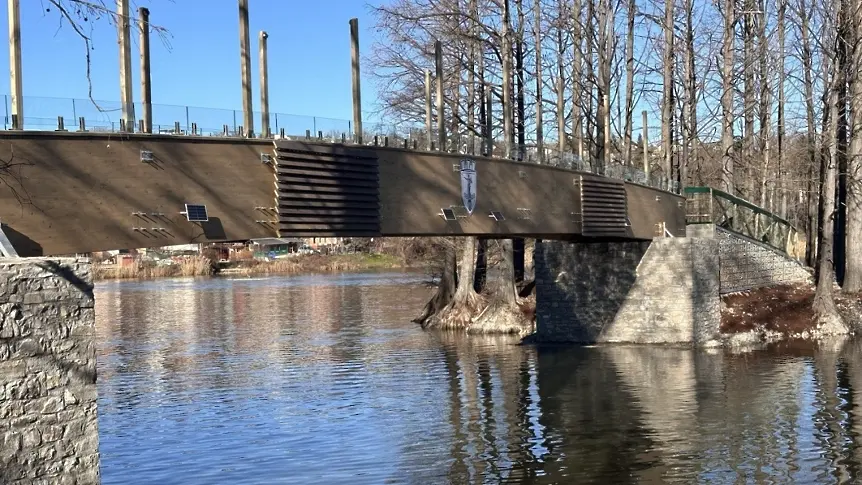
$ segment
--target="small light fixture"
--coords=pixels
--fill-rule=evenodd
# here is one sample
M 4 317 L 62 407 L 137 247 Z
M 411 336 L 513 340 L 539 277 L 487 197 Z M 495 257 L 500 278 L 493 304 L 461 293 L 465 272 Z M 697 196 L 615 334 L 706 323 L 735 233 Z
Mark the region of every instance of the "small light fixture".
M 501 211 L 492 211 L 489 213 L 489 217 L 495 220 L 496 222 L 500 222 L 505 220 L 505 218 Z
M 268 164 L 272 164 L 273 160 L 273 156 L 269 153 L 261 152 L 260 155 L 260 159 L 261 163 Z
M 141 162 L 148 163 L 152 163 L 154 160 L 153 152 L 149 150 L 140 150 L 140 156 Z

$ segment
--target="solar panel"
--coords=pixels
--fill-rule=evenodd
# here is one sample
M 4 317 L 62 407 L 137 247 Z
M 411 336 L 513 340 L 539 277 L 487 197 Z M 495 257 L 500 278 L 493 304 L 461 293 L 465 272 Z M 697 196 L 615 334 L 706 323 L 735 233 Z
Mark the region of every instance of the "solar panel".
M 457 218 L 454 210 L 450 208 L 442 208 L 442 213 L 444 220 L 449 221 L 453 221 L 457 220 Z
M 502 212 L 497 211 L 493 211 L 490 213 L 490 217 L 499 222 L 500 221 L 504 221 L 505 217 L 503 216 Z
M 185 204 L 185 210 L 184 214 L 186 215 L 188 221 L 195 222 L 208 222 L 208 216 L 207 211 L 205 205 Z

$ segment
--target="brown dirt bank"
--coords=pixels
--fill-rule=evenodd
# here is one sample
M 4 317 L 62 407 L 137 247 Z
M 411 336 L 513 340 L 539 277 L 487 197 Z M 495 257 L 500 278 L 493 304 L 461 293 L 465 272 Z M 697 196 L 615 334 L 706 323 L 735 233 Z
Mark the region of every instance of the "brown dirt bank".
M 812 307 L 815 287 L 809 285 L 781 285 L 757 289 L 724 296 L 721 303 L 721 320 L 720 333 L 725 334 L 734 334 L 757 330 L 764 330 L 789 335 L 798 335 L 817 327 L 817 322 Z M 836 289 L 835 299 L 840 315 L 852 330 L 858 329 L 862 312 L 862 296 L 844 294 Z

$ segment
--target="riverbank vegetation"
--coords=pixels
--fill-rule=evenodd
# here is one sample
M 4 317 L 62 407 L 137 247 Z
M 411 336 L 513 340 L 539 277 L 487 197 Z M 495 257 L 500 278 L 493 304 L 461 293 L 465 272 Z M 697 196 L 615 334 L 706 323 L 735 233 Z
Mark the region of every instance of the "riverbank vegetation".
M 322 272 L 346 272 L 390 269 L 425 268 L 441 253 L 441 247 L 431 238 L 402 238 L 395 240 L 382 239 L 358 252 L 339 254 L 303 254 L 274 259 L 259 259 L 251 251 L 242 251 L 232 254 L 230 260 L 220 262 L 216 252 L 205 248 L 200 255 L 185 256 L 166 260 L 153 260 L 139 259 L 121 264 L 103 264 L 98 258 L 94 258 L 93 272 L 95 280 L 116 279 L 139 279 L 223 275 L 268 275 Z
M 828 335 L 845 333 L 860 328 L 862 313 L 862 303 L 859 296 L 840 292 L 835 292 L 835 310 L 841 320 L 841 325 L 834 326 L 833 322 L 824 321 L 815 309 L 816 288 L 810 284 L 796 284 L 766 287 L 722 296 L 721 322 L 720 333 L 727 336 L 749 334 L 760 340 L 772 340 L 800 338 L 807 339 L 817 338 Z

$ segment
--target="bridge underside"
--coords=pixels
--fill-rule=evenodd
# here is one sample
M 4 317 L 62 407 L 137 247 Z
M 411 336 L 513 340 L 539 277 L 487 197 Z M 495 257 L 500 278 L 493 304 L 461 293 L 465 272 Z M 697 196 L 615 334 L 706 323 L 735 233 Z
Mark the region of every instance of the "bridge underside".
M 390 148 L 296 142 L 183 137 L 81 133 L 7 132 L 0 139 L 0 223 L 21 256 L 73 254 L 100 250 L 251 239 L 278 235 L 303 237 L 450 236 L 523 237 L 576 240 L 648 240 L 663 228 L 674 235 L 685 236 L 684 198 L 668 192 L 595 175 L 552 167 L 473 157 L 476 163 L 476 208 L 468 215 L 462 203 L 459 161 L 467 156 Z M 189 222 L 183 213 L 184 204 L 204 204 L 210 217 L 206 222 Z

